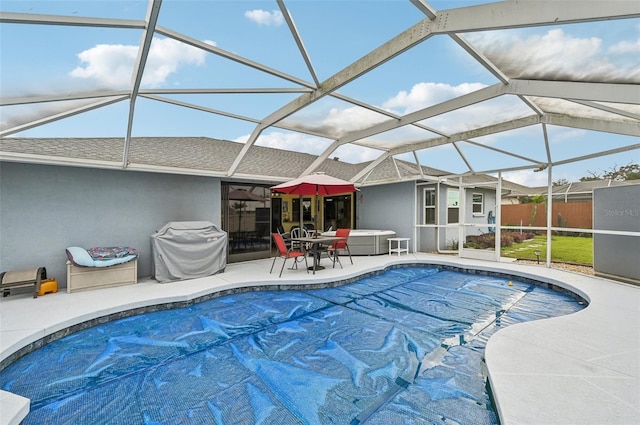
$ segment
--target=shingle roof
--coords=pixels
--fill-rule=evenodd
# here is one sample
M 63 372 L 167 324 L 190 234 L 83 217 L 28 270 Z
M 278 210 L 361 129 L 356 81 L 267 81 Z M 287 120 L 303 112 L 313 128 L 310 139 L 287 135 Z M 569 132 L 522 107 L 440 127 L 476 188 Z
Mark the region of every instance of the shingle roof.
M 144 137 L 131 139 L 127 169 L 136 170 L 172 172 L 178 174 L 194 174 L 226 176 L 244 145 L 240 143 L 203 137 L 165 137 Z M 124 141 L 116 138 L 6 138 L 0 140 L 0 152 L 14 159 L 27 162 L 67 164 L 71 161 L 96 167 L 122 167 Z M 248 151 L 236 171 L 235 179 L 252 179 L 260 181 L 282 181 L 300 176 L 318 157 L 314 155 L 254 145 Z M 393 181 L 399 179 L 415 179 L 420 177 L 418 166 L 407 162 L 386 158 L 363 179 L 368 184 Z M 317 170 L 349 181 L 371 163 L 352 164 L 333 159 L 325 159 Z M 445 171 L 423 167 L 423 175 L 444 176 Z
M 249 180 L 271 182 L 285 181 L 300 176 L 318 157 L 314 155 L 254 145 L 248 151 L 233 177 L 226 175 L 244 146 L 242 143 L 202 137 L 144 137 L 131 139 L 127 170 L 167 172 L 178 174 L 213 175 L 238 180 Z M 118 138 L 2 138 L 0 142 L 0 153 L 7 159 L 25 162 L 90 166 L 98 168 L 122 168 L 124 141 Z M 443 178 L 451 174 L 445 171 L 422 166 L 422 177 L 417 164 L 388 157 L 355 183 L 362 185 L 384 184 L 404 180 L 418 180 L 436 177 Z M 328 158 L 316 170 L 346 180 L 351 180 L 372 162 L 353 164 L 341 161 L 336 158 Z M 636 181 L 623 182 L 608 180 L 596 180 L 552 187 L 554 196 L 585 193 L 590 195 L 594 188 L 640 183 Z M 503 179 L 503 196 L 514 197 L 547 194 L 547 187 L 527 187 Z M 496 178 L 486 174 L 463 175 L 463 183 L 468 184 L 496 183 Z M 451 178 L 451 182 L 456 183 L 458 178 Z

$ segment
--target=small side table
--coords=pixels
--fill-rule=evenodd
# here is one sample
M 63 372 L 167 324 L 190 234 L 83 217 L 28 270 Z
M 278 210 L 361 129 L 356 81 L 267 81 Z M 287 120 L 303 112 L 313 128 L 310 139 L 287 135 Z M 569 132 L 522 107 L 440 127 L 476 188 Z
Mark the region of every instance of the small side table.
M 409 244 L 410 238 L 388 238 L 389 246 L 389 255 L 392 255 L 392 253 L 397 253 L 399 257 L 403 252 L 407 254 L 409 253 Z M 403 242 L 405 243 L 403 248 Z

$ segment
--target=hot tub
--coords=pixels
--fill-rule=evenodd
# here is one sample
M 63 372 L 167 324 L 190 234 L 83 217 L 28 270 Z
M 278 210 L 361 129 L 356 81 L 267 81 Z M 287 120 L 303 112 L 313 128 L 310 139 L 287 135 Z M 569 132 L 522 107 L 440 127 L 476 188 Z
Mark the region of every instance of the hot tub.
M 392 238 L 396 236 L 396 232 L 389 230 L 379 230 L 357 229 L 352 229 L 349 235 L 348 242 L 351 255 L 371 255 L 388 254 L 388 238 Z M 327 236 L 335 236 L 335 231 L 331 231 L 327 232 L 323 232 L 322 235 Z

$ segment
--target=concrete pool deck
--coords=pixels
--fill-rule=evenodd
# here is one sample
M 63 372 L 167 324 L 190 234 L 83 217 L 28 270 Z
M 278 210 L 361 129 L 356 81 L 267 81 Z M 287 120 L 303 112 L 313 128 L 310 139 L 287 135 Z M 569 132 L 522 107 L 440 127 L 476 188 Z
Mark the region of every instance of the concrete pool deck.
M 353 278 L 394 264 L 417 263 L 448 266 L 515 275 L 550 283 L 577 293 L 591 303 L 586 309 L 570 315 L 516 325 L 502 329 L 490 339 L 485 352 L 487 367 L 497 409 L 502 424 L 640 424 L 640 287 L 595 277 L 538 266 L 532 266 L 503 262 L 499 263 L 428 254 L 410 254 L 399 257 L 384 255 L 354 258 L 354 265 L 343 261 L 344 268 L 319 270 L 315 276 L 302 270 L 285 270 L 280 280 L 276 271 L 269 275 L 272 259 L 230 264 L 223 273 L 205 278 L 162 284 L 143 278 L 138 284 L 69 294 L 63 291 L 34 299 L 27 293 L 0 298 L 0 360 L 4 361 L 25 346 L 38 342 L 41 338 L 80 323 L 126 310 L 142 308 L 157 304 L 183 302 L 219 291 L 232 291 L 239 288 L 321 283 Z M 18 424 L 28 412 L 29 400 L 0 390 L 0 424 Z

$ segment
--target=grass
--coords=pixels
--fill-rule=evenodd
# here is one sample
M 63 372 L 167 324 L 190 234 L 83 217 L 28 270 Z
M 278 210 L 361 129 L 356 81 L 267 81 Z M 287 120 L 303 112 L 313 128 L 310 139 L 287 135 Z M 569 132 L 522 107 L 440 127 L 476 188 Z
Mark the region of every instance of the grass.
M 552 244 L 551 261 L 593 266 L 593 239 L 588 237 L 560 236 L 552 236 Z M 532 240 L 528 240 L 521 243 L 514 244 L 509 247 L 503 247 L 500 254 L 505 257 L 522 259 L 537 260 L 534 250 L 540 250 L 540 261 L 546 261 L 546 246 L 547 240 L 546 236 L 537 236 Z

